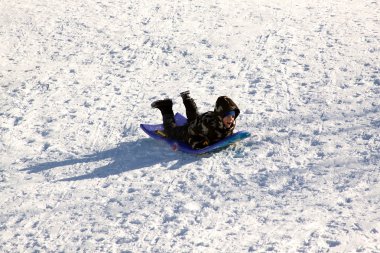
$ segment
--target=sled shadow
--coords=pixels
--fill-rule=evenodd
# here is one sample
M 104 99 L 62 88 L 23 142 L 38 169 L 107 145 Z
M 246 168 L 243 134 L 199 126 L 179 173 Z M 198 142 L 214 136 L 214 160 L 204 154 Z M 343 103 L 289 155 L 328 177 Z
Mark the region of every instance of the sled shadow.
M 43 163 L 27 168 L 21 170 L 30 173 L 37 173 L 64 166 L 70 166 L 78 164 L 85 164 L 93 162 L 98 162 L 104 160 L 111 160 L 108 164 L 104 166 L 96 168 L 89 173 L 84 175 L 72 177 L 60 180 L 58 181 L 72 181 L 99 178 L 104 178 L 109 176 L 123 173 L 123 172 L 150 167 L 157 164 L 163 164 L 162 166 L 168 166 L 164 164 L 175 161 L 177 162 L 167 168 L 173 170 L 181 168 L 182 166 L 198 160 L 200 158 L 179 152 L 172 152 L 168 146 L 149 138 L 146 138 L 131 142 L 121 143 L 115 148 L 84 156 L 83 158 L 70 159 L 62 161 Z

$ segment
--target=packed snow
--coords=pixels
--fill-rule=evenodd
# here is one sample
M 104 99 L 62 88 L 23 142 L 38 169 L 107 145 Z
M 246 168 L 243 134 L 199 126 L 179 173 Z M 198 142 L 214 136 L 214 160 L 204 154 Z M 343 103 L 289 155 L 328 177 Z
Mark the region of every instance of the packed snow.
M 290 0 L 188 0 L 182 1 L 160 0 L 66 0 L 14 1 L 0 0 L 0 252 L 310 252 L 380 252 L 380 8 L 378 0 L 320 0 L 312 1 Z M 152 101 L 163 98 L 173 98 L 175 112 L 186 113 L 178 93 L 189 89 L 202 112 L 212 110 L 218 96 L 227 95 L 242 109 L 235 129 L 252 132 L 251 137 L 218 152 L 197 156 L 173 151 L 163 143 L 149 138 L 139 127 L 140 123 L 156 124 L 161 122 L 160 111 L 149 108 Z

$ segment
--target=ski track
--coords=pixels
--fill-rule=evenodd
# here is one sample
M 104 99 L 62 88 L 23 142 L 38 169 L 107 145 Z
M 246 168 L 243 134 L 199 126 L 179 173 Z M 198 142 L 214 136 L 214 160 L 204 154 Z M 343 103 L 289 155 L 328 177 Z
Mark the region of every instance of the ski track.
M 375 1 L 247 1 L 146 1 L 40 1 L 36 3 L 21 1 L 0 1 L 0 159 L 0 252 L 380 252 L 380 190 L 379 186 L 380 138 L 379 2 Z M 242 108 L 237 129 L 252 131 L 253 137 L 217 153 L 195 156 L 173 152 L 164 144 L 148 138 L 139 128 L 139 123 L 157 123 L 162 119 L 157 110 L 150 109 L 150 102 L 165 97 L 174 98 L 174 111 L 185 112 L 178 93 L 190 89 L 202 112 L 212 109 L 218 95 L 229 95 Z

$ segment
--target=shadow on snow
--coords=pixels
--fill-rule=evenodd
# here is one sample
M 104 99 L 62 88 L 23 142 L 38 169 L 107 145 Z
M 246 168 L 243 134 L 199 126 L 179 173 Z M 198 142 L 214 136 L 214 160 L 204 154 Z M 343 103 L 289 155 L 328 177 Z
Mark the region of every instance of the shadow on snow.
M 153 166 L 157 164 L 163 164 L 174 161 L 178 161 L 174 164 L 169 166 L 168 169 L 173 170 L 178 169 L 187 164 L 199 160 L 199 157 L 194 156 L 178 152 L 172 152 L 168 146 L 164 144 L 148 138 L 130 142 L 121 143 L 115 148 L 84 156 L 83 158 L 68 159 L 63 161 L 43 163 L 27 168 L 21 170 L 30 173 L 37 173 L 49 170 L 54 168 L 79 164 L 83 164 L 105 160 L 111 160 L 107 165 L 95 169 L 88 174 L 67 178 L 58 181 L 72 181 L 99 178 L 104 178 L 113 175 L 120 174 L 124 172 Z

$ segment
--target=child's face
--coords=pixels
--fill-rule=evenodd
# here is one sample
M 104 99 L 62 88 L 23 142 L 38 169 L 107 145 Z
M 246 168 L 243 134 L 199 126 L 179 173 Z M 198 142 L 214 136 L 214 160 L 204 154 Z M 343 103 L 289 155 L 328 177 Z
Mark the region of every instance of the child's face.
M 235 116 L 229 115 L 227 117 L 226 115 L 223 119 L 223 123 L 226 128 L 230 128 L 234 122 L 235 118 Z

